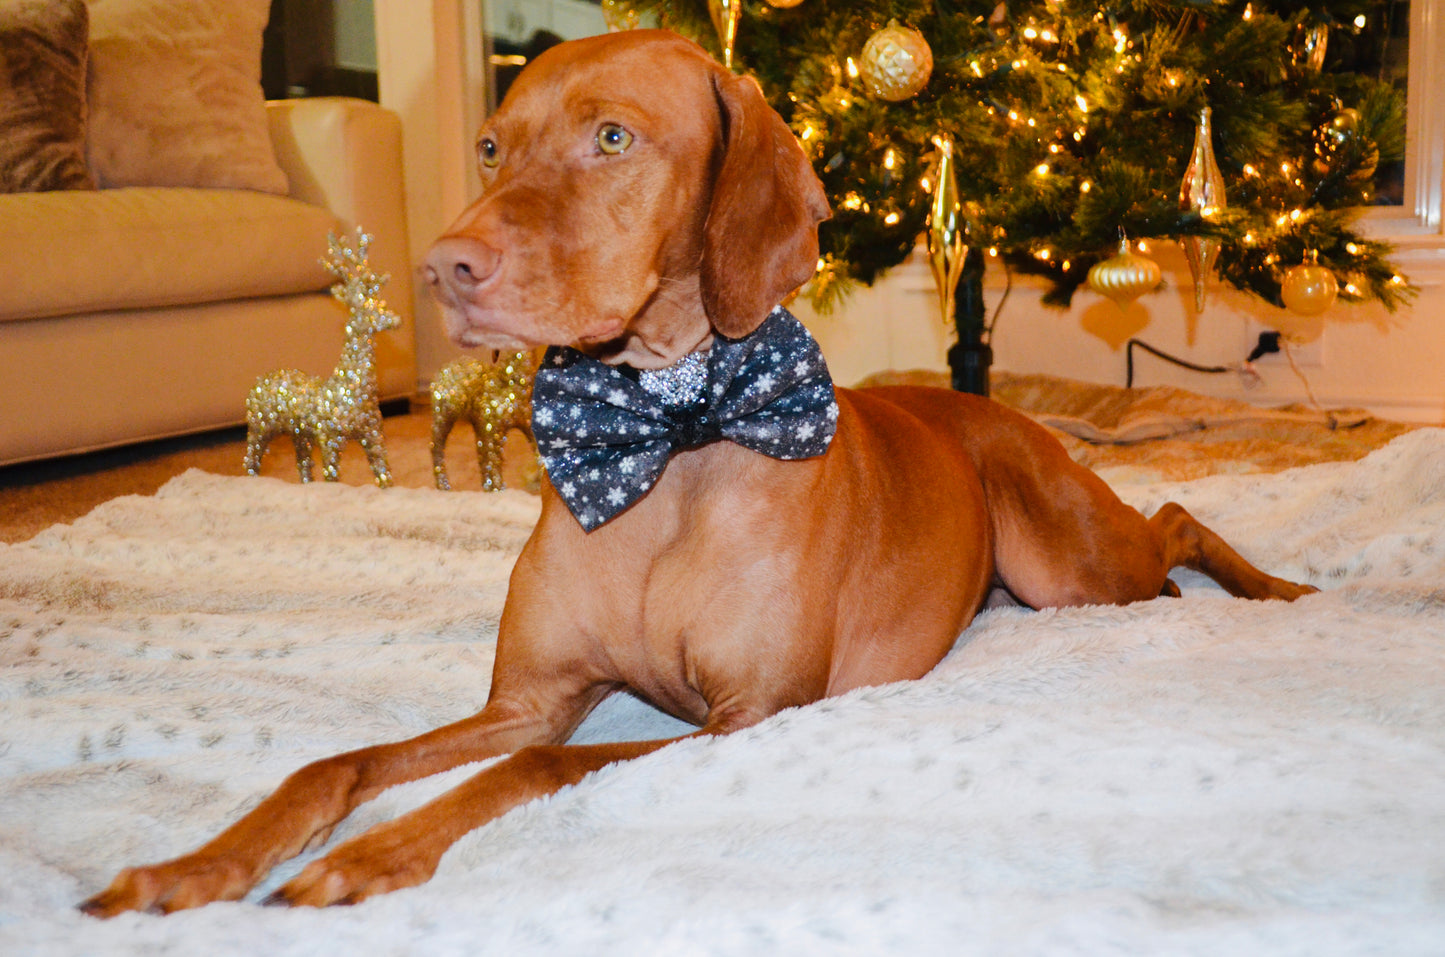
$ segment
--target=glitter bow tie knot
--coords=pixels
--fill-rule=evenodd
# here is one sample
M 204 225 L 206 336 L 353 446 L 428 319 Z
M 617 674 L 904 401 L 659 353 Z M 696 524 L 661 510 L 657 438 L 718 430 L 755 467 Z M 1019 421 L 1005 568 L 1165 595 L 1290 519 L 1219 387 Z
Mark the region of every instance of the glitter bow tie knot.
M 836 429 L 837 411 L 833 385 L 817 343 L 797 318 L 777 307 L 753 335 L 734 341 L 717 336 L 709 352 L 692 354 L 668 370 L 640 371 L 607 366 L 570 348 L 550 348 L 536 375 L 533 396 L 533 426 L 539 453 L 553 485 L 584 529 L 591 532 L 651 490 L 673 453 L 723 439 L 777 459 L 804 459 L 825 453 Z

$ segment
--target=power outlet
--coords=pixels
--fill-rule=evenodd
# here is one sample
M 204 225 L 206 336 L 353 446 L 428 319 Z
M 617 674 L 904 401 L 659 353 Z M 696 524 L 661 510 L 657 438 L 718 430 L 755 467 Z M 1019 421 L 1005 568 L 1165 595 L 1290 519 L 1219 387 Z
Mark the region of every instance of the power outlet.
M 1302 369 L 1309 368 L 1320 368 L 1324 367 L 1327 334 L 1322 331 L 1320 335 L 1306 343 L 1289 343 L 1287 347 L 1296 365 Z M 1272 330 L 1252 322 L 1247 324 L 1246 333 L 1242 354 L 1247 355 L 1255 348 L 1261 334 Z M 1256 360 L 1256 364 L 1267 367 L 1275 365 L 1288 366 L 1289 360 L 1285 354 L 1287 339 L 1281 337 L 1281 351 L 1268 354 Z

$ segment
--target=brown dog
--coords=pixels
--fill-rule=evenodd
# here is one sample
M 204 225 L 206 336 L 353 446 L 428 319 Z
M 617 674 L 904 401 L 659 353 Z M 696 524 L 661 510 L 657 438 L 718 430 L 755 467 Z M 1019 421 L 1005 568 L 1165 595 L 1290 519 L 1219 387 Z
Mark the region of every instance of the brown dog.
M 1292 599 L 1313 590 L 1263 574 L 1175 505 L 1142 518 L 1029 420 L 985 400 L 939 390 L 901 388 L 825 393 L 832 440 L 823 453 L 784 462 L 705 431 L 680 442 L 650 491 L 589 533 L 551 483 L 544 484 L 541 520 L 516 565 L 501 623 L 490 699 L 478 715 L 404 743 L 369 748 L 311 764 L 211 843 L 175 861 L 124 871 L 83 909 L 98 916 L 147 907 L 167 911 L 243 896 L 274 864 L 326 838 L 340 819 L 385 788 L 497 755 L 512 754 L 435 801 L 338 846 L 276 892 L 275 902 L 320 905 L 351 902 L 428 879 L 448 846 L 471 829 L 605 765 L 654 751 L 667 741 L 578 746 L 563 743 L 600 699 L 625 687 L 710 734 L 732 733 L 779 711 L 862 686 L 922 677 L 943 657 L 996 584 L 1033 607 L 1139 601 L 1173 590 L 1165 574 L 1176 564 L 1199 569 L 1239 597 Z M 568 344 L 610 370 L 667 368 L 690 353 L 745 349 L 778 300 L 812 274 L 826 201 L 801 149 L 751 81 L 731 76 L 691 43 L 666 33 L 632 32 L 568 43 L 547 53 L 526 70 L 478 140 L 485 192 L 430 252 L 425 272 L 444 305 L 451 337 L 466 345 L 512 350 Z

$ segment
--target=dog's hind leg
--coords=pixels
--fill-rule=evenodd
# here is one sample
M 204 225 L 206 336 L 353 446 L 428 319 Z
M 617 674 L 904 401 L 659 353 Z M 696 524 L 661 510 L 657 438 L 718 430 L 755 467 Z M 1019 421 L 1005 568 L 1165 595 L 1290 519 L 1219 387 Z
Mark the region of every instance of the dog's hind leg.
M 1267 574 L 1246 560 L 1217 534 L 1199 522 L 1180 505 L 1170 502 L 1162 506 L 1149 520 L 1149 525 L 1162 544 L 1168 567 L 1182 566 L 1206 574 L 1233 596 L 1254 599 L 1273 599 L 1291 601 L 1308 594 L 1316 593 L 1319 589 L 1307 584 L 1299 584 Z

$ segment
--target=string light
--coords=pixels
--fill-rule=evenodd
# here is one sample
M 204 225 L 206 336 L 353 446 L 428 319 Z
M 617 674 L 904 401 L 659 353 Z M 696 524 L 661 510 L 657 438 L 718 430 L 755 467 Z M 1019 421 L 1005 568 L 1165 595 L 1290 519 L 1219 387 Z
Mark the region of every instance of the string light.
M 895 211 L 887 213 L 884 219 L 885 224 L 890 225 L 896 225 L 900 220 L 900 214 Z
M 1091 191 L 1092 187 L 1092 183 L 1088 180 L 1084 180 L 1080 185 L 1080 191 L 1083 193 L 1087 193 Z
M 855 79 L 859 78 L 860 74 L 860 70 L 851 56 L 846 59 L 846 66 L 847 72 L 850 78 Z M 975 67 L 978 65 L 975 62 Z
M 1048 175 L 1050 168 L 1047 163 L 1040 163 L 1034 170 L 1034 174 L 1041 176 Z
M 884 155 L 883 164 L 884 168 L 890 171 L 894 170 L 896 165 L 897 160 L 895 151 L 890 147 Z

